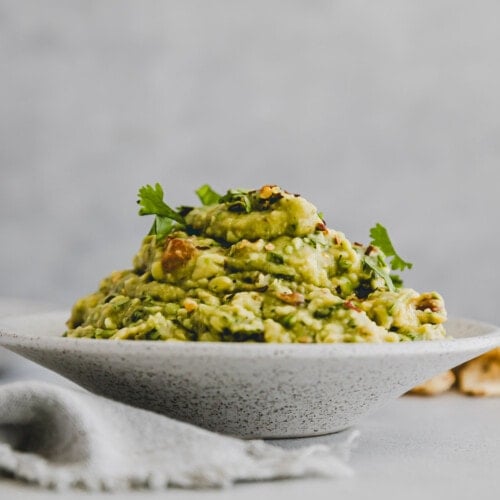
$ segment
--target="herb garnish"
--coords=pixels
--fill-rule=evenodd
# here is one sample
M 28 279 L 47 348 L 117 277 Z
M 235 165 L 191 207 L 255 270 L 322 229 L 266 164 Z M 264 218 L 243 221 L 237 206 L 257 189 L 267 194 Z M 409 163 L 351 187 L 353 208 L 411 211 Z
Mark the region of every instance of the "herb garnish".
M 157 183 L 153 186 L 149 185 L 145 185 L 139 189 L 137 202 L 140 206 L 139 215 L 155 215 L 155 219 L 149 233 L 155 235 L 160 239 L 171 233 L 175 229 L 184 229 L 186 225 L 185 217 L 194 207 L 181 206 L 175 210 L 166 204 L 164 200 L 164 193 L 161 184 Z M 215 191 L 207 183 L 196 190 L 198 197 L 203 205 L 207 206 L 216 204 L 222 201 L 222 196 Z M 232 190 L 238 193 L 242 190 Z M 231 192 L 229 190 L 227 197 Z
M 370 229 L 371 244 L 378 247 L 387 257 L 392 259 L 390 263 L 392 270 L 399 270 L 404 271 L 406 268 L 411 269 L 413 265 L 412 263 L 405 261 L 398 255 L 391 241 L 386 228 L 379 223 Z
M 404 271 L 406 268 L 411 269 L 413 264 L 402 259 L 395 250 L 386 228 L 378 222 L 375 226 L 370 229 L 371 245 L 378 247 L 385 256 L 391 260 L 389 264 L 391 269 Z M 403 282 L 399 276 L 395 274 L 389 274 L 386 269 L 387 265 L 382 255 L 373 256 L 371 255 L 364 255 L 364 261 L 367 266 L 372 269 L 374 273 L 381 277 L 385 281 L 387 286 L 390 291 L 394 291 L 402 286 Z
M 243 212 L 250 213 L 252 210 L 252 200 L 250 195 L 250 191 L 242 189 L 230 189 L 224 196 L 220 197 L 219 202 L 228 204 L 228 210 L 236 212 Z
M 363 261 L 373 272 L 384 280 L 390 292 L 395 292 L 395 286 L 393 282 L 391 277 L 385 268 L 385 263 L 383 259 L 378 257 L 372 256 L 364 256 Z
M 150 185 L 143 186 L 139 189 L 137 202 L 140 206 L 139 215 L 156 215 L 155 219 L 151 228 L 149 234 L 155 234 L 159 239 L 170 233 L 176 226 L 182 228 L 185 226 L 185 221 L 183 216 L 177 211 L 168 206 L 163 199 L 164 193 L 160 184 L 156 183 L 154 187 Z
M 213 205 L 219 203 L 222 196 L 213 190 L 210 185 L 206 184 L 196 190 L 196 193 L 202 204 L 205 206 Z

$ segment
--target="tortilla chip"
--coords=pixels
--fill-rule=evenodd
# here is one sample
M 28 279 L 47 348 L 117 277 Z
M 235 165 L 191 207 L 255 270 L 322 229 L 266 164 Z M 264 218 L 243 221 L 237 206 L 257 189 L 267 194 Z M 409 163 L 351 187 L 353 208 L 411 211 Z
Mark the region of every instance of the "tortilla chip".
M 500 396 L 500 347 L 489 352 L 464 364 L 458 371 L 458 386 L 460 391 L 466 394 L 477 396 Z
M 438 375 L 415 387 L 409 391 L 410 394 L 425 395 L 435 395 L 443 393 L 451 388 L 455 381 L 455 377 L 454 373 L 450 370 L 445 372 Z

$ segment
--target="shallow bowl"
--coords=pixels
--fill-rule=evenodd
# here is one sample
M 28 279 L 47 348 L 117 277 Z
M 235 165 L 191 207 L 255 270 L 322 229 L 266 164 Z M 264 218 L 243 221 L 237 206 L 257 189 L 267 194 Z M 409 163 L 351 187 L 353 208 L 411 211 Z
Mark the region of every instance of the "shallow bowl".
M 450 340 L 371 344 L 255 344 L 190 342 L 118 341 L 61 337 L 68 314 L 58 312 L 0 319 L 0 345 L 57 372 L 94 393 L 157 412 L 219 432 L 244 437 L 274 438 L 311 436 L 339 431 L 355 424 L 360 419 L 389 401 L 399 396 L 418 383 L 500 345 L 500 331 L 497 327 L 471 320 L 457 319 L 448 321 L 447 330 L 455 339 Z

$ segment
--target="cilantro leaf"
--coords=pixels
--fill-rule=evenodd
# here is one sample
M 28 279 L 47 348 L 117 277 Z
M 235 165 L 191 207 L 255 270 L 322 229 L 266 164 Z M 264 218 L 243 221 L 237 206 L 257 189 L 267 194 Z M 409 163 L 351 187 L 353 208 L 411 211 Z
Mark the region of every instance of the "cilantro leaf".
M 164 193 L 160 184 L 156 183 L 154 187 L 147 185 L 140 188 L 138 195 L 139 198 L 138 203 L 140 206 L 139 215 L 155 215 L 170 218 L 184 225 L 184 219 L 181 215 L 166 204 L 163 200 Z
M 158 238 L 162 238 L 171 232 L 176 225 L 184 226 L 185 222 L 184 218 L 181 214 L 170 207 L 163 201 L 164 192 L 160 184 L 156 183 L 154 187 L 149 185 L 144 186 L 139 189 L 137 202 L 140 206 L 139 215 L 154 215 L 156 216 L 149 234 L 155 234 Z
M 250 194 L 250 191 L 241 189 L 230 189 L 226 194 L 219 199 L 219 203 L 227 203 L 229 211 L 239 212 L 243 212 L 250 213 L 252 210 L 252 202 Z
M 396 288 L 402 288 L 404 284 L 404 283 L 400 276 L 396 274 L 391 274 L 390 276 L 393 283 Z
M 198 197 L 203 205 L 206 206 L 217 204 L 222 197 L 222 196 L 213 190 L 210 185 L 206 184 L 195 190 Z
M 150 230 L 149 234 L 155 234 L 159 239 L 169 234 L 175 228 L 176 222 L 169 218 L 160 216 L 156 216 L 152 226 Z
M 367 266 L 371 268 L 373 272 L 382 278 L 385 282 L 390 292 L 394 292 L 396 288 L 390 275 L 389 274 L 380 263 L 376 257 L 370 256 L 364 256 L 363 260 Z
M 386 228 L 379 223 L 370 229 L 371 244 L 377 247 L 389 258 L 391 258 L 391 269 L 404 271 L 406 268 L 410 269 L 414 266 L 412 263 L 405 261 L 398 255 L 391 241 Z

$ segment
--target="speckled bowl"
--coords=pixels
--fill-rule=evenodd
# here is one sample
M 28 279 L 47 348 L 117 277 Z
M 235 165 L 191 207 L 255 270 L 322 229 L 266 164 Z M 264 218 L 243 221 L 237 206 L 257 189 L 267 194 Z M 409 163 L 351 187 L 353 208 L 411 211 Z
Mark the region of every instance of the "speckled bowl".
M 243 437 L 271 438 L 309 436 L 335 432 L 353 425 L 362 417 L 402 394 L 415 385 L 446 369 L 450 368 L 500 345 L 500 330 L 495 326 L 468 320 L 450 320 L 446 329 L 455 339 L 443 341 L 425 341 L 394 344 L 329 344 L 303 345 L 212 343 L 168 343 L 149 341 L 122 341 L 62 338 L 67 313 L 50 313 L 0 320 L 0 345 L 61 374 L 93 392 L 140 407 L 148 409 L 216 431 Z

